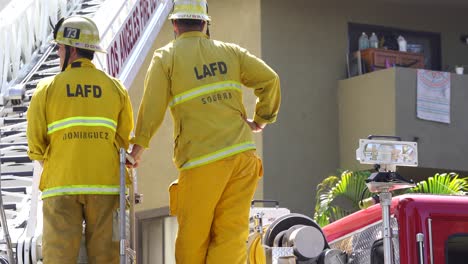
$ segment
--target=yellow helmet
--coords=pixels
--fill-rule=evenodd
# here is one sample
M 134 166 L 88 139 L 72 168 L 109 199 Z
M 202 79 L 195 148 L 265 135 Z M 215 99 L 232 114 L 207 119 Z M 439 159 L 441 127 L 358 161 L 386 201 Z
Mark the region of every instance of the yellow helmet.
M 174 7 L 173 11 L 169 17 L 170 20 L 179 19 L 193 19 L 198 20 L 211 21 L 211 19 L 207 12 L 208 7 L 206 0 L 174 0 Z
M 73 16 L 66 18 L 62 18 L 56 25 L 54 29 L 54 41 L 57 43 L 66 45 L 78 48 L 100 52 L 106 52 L 100 45 L 100 41 L 99 32 L 97 27 L 95 23 L 90 19 L 86 17 L 80 16 Z

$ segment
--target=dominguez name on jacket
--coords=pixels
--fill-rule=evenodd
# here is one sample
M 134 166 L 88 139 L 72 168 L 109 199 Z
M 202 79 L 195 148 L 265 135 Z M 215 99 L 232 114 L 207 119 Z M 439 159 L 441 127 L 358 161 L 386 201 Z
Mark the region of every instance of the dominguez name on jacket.
M 76 131 L 72 132 L 69 132 L 64 134 L 62 139 L 64 140 L 79 139 L 101 139 L 108 140 L 109 138 L 109 134 L 108 132 L 100 131 Z

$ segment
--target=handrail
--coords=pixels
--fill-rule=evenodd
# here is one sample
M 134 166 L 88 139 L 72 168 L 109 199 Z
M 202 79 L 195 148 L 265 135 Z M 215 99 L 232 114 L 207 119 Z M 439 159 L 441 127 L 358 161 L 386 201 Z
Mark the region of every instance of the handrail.
M 47 43 L 50 37 L 51 27 L 50 29 L 49 20 L 53 23 L 57 22 L 59 14 L 66 17 L 82 0 L 12 0 L 0 13 L 0 90 L 1 94 L 5 94 L 7 89 L 23 74 L 21 70 L 31 62 L 38 48 Z
M 95 15 L 94 19 L 101 31 L 101 46 L 107 50 L 107 54 L 100 53 L 95 56 L 97 66 L 111 75 L 119 78 L 124 84 L 128 88 L 136 74 L 136 69 L 135 65 L 140 65 L 142 60 L 147 56 L 148 52 L 151 47 L 148 43 L 152 43 L 166 19 L 172 7 L 172 0 L 116 0 L 110 5 L 107 1 L 103 6 Z
M 115 0 L 113 1 L 106 1 L 99 10 L 98 10 L 93 18 L 98 27 L 100 31 L 101 46 L 107 49 L 112 41 L 113 37 L 117 33 L 127 17 L 133 7 L 138 0 Z M 103 56 L 98 56 L 101 54 L 96 54 L 97 66 L 106 72 L 107 64 L 105 61 L 101 61 Z
M 100 34 L 100 38 L 101 40 L 105 39 L 106 36 L 111 36 L 107 33 L 114 27 L 116 22 L 117 22 L 117 19 L 125 18 L 125 15 L 129 13 L 130 8 L 128 7 L 133 7 L 133 4 L 134 6 L 136 0 L 131 0 L 127 1 L 121 1 L 120 6 L 114 2 L 113 1 L 111 7 L 118 7 L 118 9 L 112 17 L 112 19 L 108 20 L 106 19 L 108 22 L 107 26 L 105 26 L 103 31 Z M 102 15 L 105 14 L 113 14 L 109 12 L 109 9 L 111 8 L 105 7 L 112 2 L 109 1 L 107 5 L 106 3 L 100 10 L 102 11 L 98 11 L 97 15 L 95 19 L 96 20 L 100 17 L 106 17 Z M 124 10 L 124 8 L 127 8 L 127 10 Z M 128 12 L 124 14 L 124 11 Z M 116 32 L 112 32 L 110 34 L 114 33 Z

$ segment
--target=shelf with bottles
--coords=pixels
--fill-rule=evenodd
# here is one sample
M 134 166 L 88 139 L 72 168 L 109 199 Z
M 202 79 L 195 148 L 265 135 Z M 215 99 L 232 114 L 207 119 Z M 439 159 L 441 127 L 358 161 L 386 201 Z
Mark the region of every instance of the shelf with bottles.
M 441 70 L 441 42 L 440 33 L 409 30 L 402 28 L 395 28 L 382 25 L 374 25 L 353 23 L 349 22 L 348 25 L 348 47 L 347 51 L 348 55 L 347 59 L 348 71 L 348 77 L 351 77 L 359 73 L 356 64 L 355 52 L 361 50 L 361 51 L 371 47 L 370 39 L 374 32 L 378 40 L 378 49 L 385 49 L 393 51 L 400 51 L 400 46 L 398 42 L 399 35 L 403 37 L 406 43 L 406 49 L 402 48 L 400 52 L 405 52 L 412 53 L 409 55 L 422 55 L 424 58 L 423 68 L 434 70 Z M 367 35 L 368 44 L 360 47 L 359 42 L 360 37 L 363 35 L 363 32 Z M 401 65 L 408 65 L 412 61 L 406 61 Z M 401 66 L 394 62 L 395 66 Z M 392 64 L 391 60 L 388 64 Z M 365 71 L 366 69 L 361 70 Z
M 424 55 L 419 53 L 415 53 L 400 51 L 390 50 L 379 48 L 368 48 L 354 53 L 354 57 L 359 57 L 358 61 L 360 61 L 363 65 L 362 73 L 394 67 L 421 68 L 425 68 L 424 59 Z

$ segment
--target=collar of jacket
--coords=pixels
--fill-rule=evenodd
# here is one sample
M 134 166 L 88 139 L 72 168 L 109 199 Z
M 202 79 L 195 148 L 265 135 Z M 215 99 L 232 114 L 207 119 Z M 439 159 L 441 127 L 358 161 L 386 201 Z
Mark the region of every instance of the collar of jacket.
M 178 36 L 176 39 L 177 40 L 185 38 L 195 37 L 199 37 L 208 38 L 208 37 L 205 33 L 198 31 L 188 31 L 190 32 L 185 32 Z
M 94 64 L 93 64 L 91 60 L 84 58 L 79 58 L 74 61 L 67 66 L 66 70 L 68 70 L 72 68 L 77 68 L 81 67 L 86 68 L 96 68 Z

